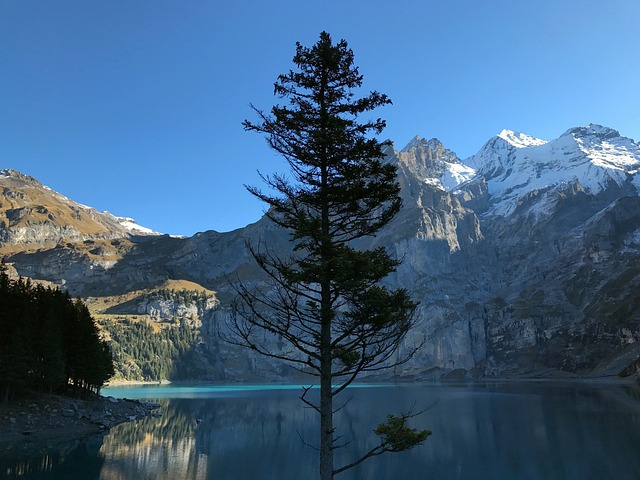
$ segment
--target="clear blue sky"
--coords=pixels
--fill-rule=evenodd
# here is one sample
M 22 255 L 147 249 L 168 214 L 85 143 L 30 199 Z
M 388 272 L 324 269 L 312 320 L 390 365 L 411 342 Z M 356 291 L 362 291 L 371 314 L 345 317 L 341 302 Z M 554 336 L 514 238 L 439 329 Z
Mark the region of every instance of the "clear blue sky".
M 601 123 L 640 141 L 640 2 L 636 0 L 411 0 L 270 0 L 216 1 L 135 0 L 1 0 L 0 5 L 0 168 L 16 169 L 81 203 L 135 219 L 142 225 L 165 233 L 189 235 L 209 229 L 227 231 L 258 220 L 264 208 L 244 190 L 243 184 L 261 184 L 256 172 L 286 171 L 258 134 L 243 132 L 241 120 L 255 118 L 248 103 L 268 111 L 274 103 L 272 86 L 277 75 L 290 69 L 296 41 L 312 46 L 322 29 L 349 42 L 367 87 L 388 94 L 395 104 L 379 112 L 389 125 L 382 137 L 392 139 L 400 149 L 415 135 L 439 139 L 463 159 L 476 152 L 489 138 L 506 128 L 551 140 L 573 126 Z

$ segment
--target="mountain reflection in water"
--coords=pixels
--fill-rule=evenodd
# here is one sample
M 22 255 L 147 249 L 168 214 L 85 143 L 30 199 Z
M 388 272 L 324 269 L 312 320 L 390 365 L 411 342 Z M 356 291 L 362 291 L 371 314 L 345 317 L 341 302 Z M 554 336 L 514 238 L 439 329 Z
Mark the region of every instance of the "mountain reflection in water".
M 337 451 L 336 465 L 342 464 L 374 445 L 376 438 L 370 431 L 388 414 L 406 411 L 415 401 L 417 408 L 437 402 L 436 406 L 414 420 L 415 427 L 432 429 L 433 434 L 423 445 L 411 451 L 377 457 L 340 476 L 340 480 L 427 479 L 561 479 L 576 480 L 608 478 L 636 480 L 640 477 L 640 402 L 629 394 L 634 392 L 622 386 L 600 386 L 584 384 L 551 384 L 532 382 L 463 385 L 433 384 L 350 389 L 343 398 L 354 398 L 336 417 L 339 432 L 352 442 L 345 448 Z M 104 394 L 154 400 L 161 404 L 163 416 L 119 425 L 102 438 L 98 437 L 72 451 L 49 468 L 18 478 L 138 480 L 148 479 L 275 480 L 316 479 L 317 452 L 300 440 L 315 444 L 318 416 L 299 401 L 300 389 L 271 389 L 222 390 L 218 387 L 193 387 L 170 386 L 163 389 L 150 387 L 107 390 Z M 42 463 L 42 457 L 26 464 L 33 473 Z M 0 453 L 1 476 L 8 471 Z
M 140 422 L 118 426 L 106 437 L 100 453 L 105 459 L 104 478 L 122 479 L 127 478 L 184 479 L 227 478 L 271 478 L 258 472 L 272 471 L 275 478 L 314 478 L 316 451 L 303 451 L 298 431 L 311 442 L 315 438 L 316 414 L 305 408 L 298 398 L 299 391 L 289 391 L 235 396 L 226 398 L 158 400 L 164 415 L 160 418 L 148 418 Z M 301 463 L 300 456 L 307 459 Z

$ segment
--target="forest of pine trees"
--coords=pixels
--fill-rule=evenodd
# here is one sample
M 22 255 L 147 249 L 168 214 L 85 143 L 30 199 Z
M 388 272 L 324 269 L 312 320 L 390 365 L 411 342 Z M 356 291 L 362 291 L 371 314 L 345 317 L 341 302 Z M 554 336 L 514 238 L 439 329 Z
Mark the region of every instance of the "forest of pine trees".
M 154 381 L 171 380 L 182 380 L 196 378 L 206 373 L 196 359 L 195 348 L 199 340 L 198 330 L 191 327 L 183 320 L 178 323 L 155 331 L 147 322 L 138 322 L 125 319 L 116 320 L 103 320 L 101 324 L 102 328 L 109 332 L 111 340 L 110 345 L 112 349 L 116 380 Z
M 70 390 L 77 395 L 90 392 L 97 392 L 114 373 L 111 351 L 106 342 L 101 339 L 98 329 L 86 305 L 80 300 L 74 300 L 65 292 L 35 284 L 23 279 L 11 280 L 4 269 L 0 267 L 0 393 L 5 402 L 26 391 L 63 392 Z

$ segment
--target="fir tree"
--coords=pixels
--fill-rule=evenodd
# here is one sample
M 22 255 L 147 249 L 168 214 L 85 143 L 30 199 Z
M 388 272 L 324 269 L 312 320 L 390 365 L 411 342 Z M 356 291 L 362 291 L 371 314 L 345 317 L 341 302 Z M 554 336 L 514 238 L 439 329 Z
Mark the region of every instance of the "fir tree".
M 297 69 L 279 76 L 274 89 L 277 96 L 287 103 L 274 106 L 269 114 L 254 108 L 260 118 L 260 123 L 244 122 L 245 129 L 265 134 L 270 147 L 285 158 L 290 168 L 290 177 L 278 174 L 262 177 L 270 193 L 248 186 L 251 193 L 268 204 L 268 218 L 291 233 L 293 252 L 290 257 L 282 258 L 255 245 L 249 246 L 254 258 L 270 279 L 272 288 L 261 292 L 241 283 L 237 287 L 240 299 L 235 308 L 232 322 L 233 342 L 247 346 L 265 355 L 281 359 L 320 378 L 320 403 L 313 402 L 305 389 L 301 399 L 320 414 L 320 480 L 327 480 L 370 457 L 384 452 L 405 450 L 423 442 L 430 432 L 410 429 L 405 422 L 412 415 L 392 416 L 375 430 L 381 437 L 380 444 L 349 465 L 334 468 L 333 453 L 341 444 L 333 424 L 334 399 L 362 373 L 393 367 L 400 362 L 394 355 L 413 323 L 415 304 L 404 289 L 389 290 L 379 283 L 400 264 L 383 249 L 361 250 L 354 248 L 354 241 L 375 234 L 395 216 L 401 207 L 395 166 L 382 161 L 384 144 L 371 136 L 383 131 L 385 123 L 382 119 L 360 122 L 358 116 L 392 102 L 384 95 L 375 91 L 356 99 L 363 78 L 353 63 L 353 53 L 343 40 L 334 45 L 329 34 L 322 32 L 319 41 L 310 49 L 298 44 L 293 61 Z M 294 348 L 288 350 L 271 350 L 261 341 L 265 330 Z

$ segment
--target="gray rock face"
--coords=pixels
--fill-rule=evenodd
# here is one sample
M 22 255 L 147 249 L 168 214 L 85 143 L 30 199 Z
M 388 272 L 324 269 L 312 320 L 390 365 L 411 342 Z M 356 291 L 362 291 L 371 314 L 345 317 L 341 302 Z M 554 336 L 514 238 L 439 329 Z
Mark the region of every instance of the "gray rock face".
M 479 375 L 509 375 L 553 371 L 586 374 L 640 338 L 640 203 L 639 188 L 640 146 L 610 129 L 592 125 L 571 130 L 550 143 L 506 130 L 463 163 L 437 140 L 415 139 L 401 151 L 388 148 L 386 161 L 397 164 L 404 209 L 377 237 L 360 240 L 358 247 L 370 248 L 382 245 L 404 262 L 387 280 L 390 286 L 408 288 L 419 303 L 417 325 L 406 338 L 402 351 L 425 342 L 411 361 L 392 373 L 421 378 L 450 374 Z M 20 274 L 61 284 L 76 296 L 114 295 L 155 286 L 168 279 L 190 280 L 216 292 L 221 305 L 202 317 L 203 349 L 217 369 L 207 378 L 228 379 L 279 379 L 293 375 L 291 369 L 220 341 L 217 331 L 225 328 L 226 308 L 234 294 L 230 281 L 262 284 L 265 280 L 253 261 L 247 245 L 261 245 L 281 254 L 290 248 L 288 234 L 265 219 L 227 234 L 210 231 L 185 239 L 155 236 L 117 241 L 122 243 L 81 248 L 66 238 L 54 248 L 16 254 L 8 258 Z M 148 303 L 143 312 L 164 311 L 170 307 Z M 6 217 L 5 224 L 21 215 L 12 210 Z M 265 337 L 276 348 L 278 339 Z M 20 197 L 19 188 L 11 194 Z

